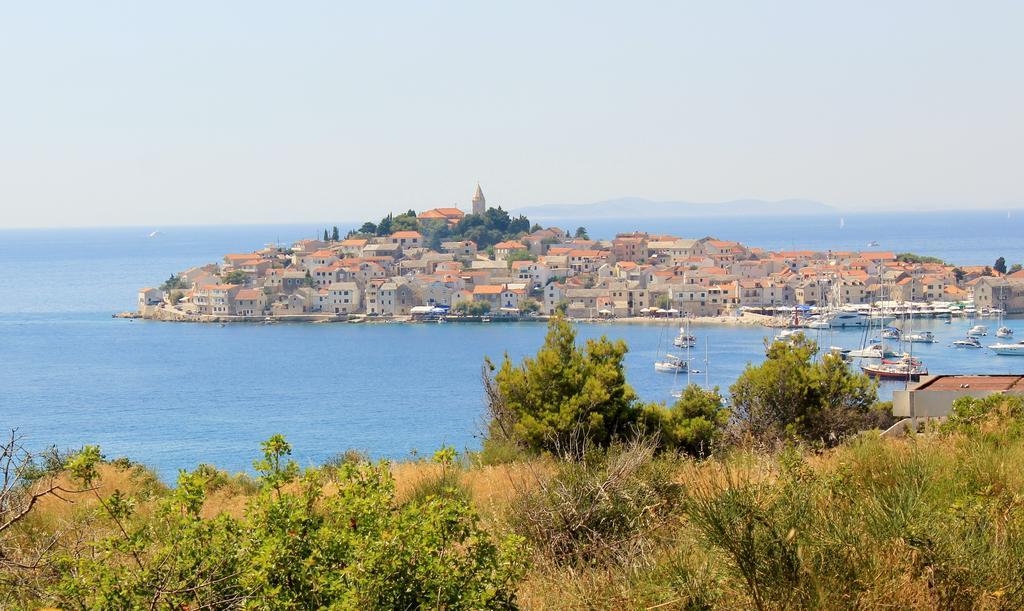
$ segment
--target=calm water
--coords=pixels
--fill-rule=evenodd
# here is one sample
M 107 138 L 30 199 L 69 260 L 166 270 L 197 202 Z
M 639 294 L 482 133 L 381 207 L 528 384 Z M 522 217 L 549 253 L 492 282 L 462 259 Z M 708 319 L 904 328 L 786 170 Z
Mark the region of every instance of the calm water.
M 154 466 L 166 478 L 205 459 L 232 470 L 248 469 L 261 440 L 278 431 L 289 437 L 301 462 L 312 464 L 347 448 L 362 448 L 377 456 L 404 457 L 414 450 L 428 453 L 444 443 L 475 448 L 483 406 L 479 378 L 483 357 L 500 358 L 505 352 L 516 359 L 535 351 L 545 333 L 541 324 L 444 325 L 187 325 L 110 319 L 110 312 L 132 308 L 137 287 L 158 283 L 173 271 L 217 259 L 223 252 L 251 250 L 264 243 L 311 236 L 317 227 L 170 228 L 157 239 L 147 239 L 150 229 L 0 231 L 0 417 L 0 427 L 17 427 L 36 446 L 75 447 L 85 443 L 100 443 L 108 456 L 126 455 Z M 631 348 L 627 361 L 629 379 L 644 399 L 662 401 L 686 380 L 654 372 L 650 363 L 665 349 L 674 329 L 623 325 L 580 325 L 581 338 L 607 335 L 626 340 Z M 773 332 L 762 328 L 699 327 L 696 360 L 702 360 L 705 342 L 710 346 L 709 383 L 727 387 L 748 363 L 762 359 L 762 339 Z M 965 333 L 967 321 L 928 325 L 943 338 L 939 344 L 914 347 L 933 372 L 1006 372 L 1024 367 L 1024 360 L 948 348 L 950 340 Z M 960 249 L 957 226 L 950 225 L 946 238 L 934 238 L 929 254 L 954 258 L 940 248 L 946 242 Z M 984 248 L 996 248 L 1013 263 L 1012 237 L 995 231 Z M 822 338 L 822 344 L 857 345 L 860 332 L 850 331 Z M 1024 339 L 1024 321 L 1009 321 Z M 778 230 L 792 226 L 793 219 L 779 220 Z M 722 237 L 756 240 L 722 231 Z M 771 226 L 763 222 L 767 245 Z

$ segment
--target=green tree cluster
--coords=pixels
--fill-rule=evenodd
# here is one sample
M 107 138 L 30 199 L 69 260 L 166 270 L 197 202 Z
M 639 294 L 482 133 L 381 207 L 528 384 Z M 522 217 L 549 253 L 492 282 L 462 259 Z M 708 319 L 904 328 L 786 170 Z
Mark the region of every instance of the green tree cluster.
M 168 291 L 176 289 L 188 289 L 189 287 L 187 282 L 177 274 L 172 274 L 159 288 L 164 291 Z
M 491 304 L 485 301 L 459 301 L 452 307 L 452 311 L 459 314 L 470 316 L 483 316 L 490 312 Z
M 243 270 L 233 270 L 224 276 L 224 281 L 226 284 L 241 285 L 245 285 L 247 282 L 247 276 Z
M 946 264 L 943 260 L 939 258 L 931 256 L 922 255 L 906 252 L 904 253 L 898 253 L 896 256 L 897 261 L 909 263 L 929 263 Z
M 224 513 L 210 519 L 201 515 L 210 481 L 209 469 L 180 474 L 177 487 L 151 516 L 136 511 L 138 500 L 116 492 L 103 500 L 91 522 L 94 533 L 110 532 L 72 547 L 56 560 L 57 585 L 46 596 L 54 604 L 67 608 L 391 609 L 403 608 L 506 609 L 515 607 L 515 587 L 525 568 L 522 540 L 512 535 L 496 540 L 479 526 L 477 516 L 465 500 L 432 496 L 402 505 L 395 503 L 394 486 L 387 463 L 349 462 L 328 470 L 333 479 L 327 487 L 327 470 L 301 469 L 289 457 L 292 447 L 281 437 L 276 435 L 263 444 L 264 458 L 253 464 L 259 473 L 259 490 L 240 519 Z M 69 463 L 69 469 L 86 489 L 96 487 L 99 449 L 89 448 Z
M 717 391 L 705 391 L 695 386 L 688 388 L 673 406 L 644 405 L 626 381 L 623 363 L 627 348 L 623 341 L 611 341 L 604 337 L 588 340 L 582 349 L 577 345 L 574 327 L 562 315 L 550 319 L 544 343 L 534 358 L 525 358 L 517 367 L 506 354 L 500 367 L 495 367 L 488 359 L 486 366 L 493 376 L 487 375 L 486 384 L 491 421 L 484 451 L 513 443 L 533 452 L 547 452 L 577 457 L 587 446 L 606 447 L 617 440 L 640 434 L 658 435 L 661 448 L 684 451 L 696 455 L 706 455 L 720 436 L 728 417 Z
M 710 455 L 712 451 L 720 442 L 729 419 L 729 410 L 724 407 L 724 401 L 717 388 L 706 390 L 695 384 L 690 384 L 682 392 L 674 404 L 668 407 L 656 404 L 645 406 L 643 417 L 645 430 L 658 432 L 662 446 L 679 450 L 692 456 L 703 457 Z
M 799 333 L 792 342 L 774 342 L 767 347 L 767 359 L 760 365 L 749 365 L 730 388 L 733 412 L 741 432 L 762 440 L 771 439 L 797 438 L 833 447 L 846 435 L 860 430 L 877 402 L 877 384 L 865 375 L 853 372 L 839 355 L 826 354 L 820 361 L 813 360 L 818 348 L 814 342 Z
M 349 233 L 350 237 L 358 235 L 371 236 L 386 236 L 396 231 L 411 230 L 419 231 L 424 237 L 425 244 L 438 251 L 443 241 L 452 241 L 473 240 L 481 251 L 499 242 L 516 238 L 530 231 L 530 223 L 525 216 L 512 217 L 500 207 L 488 208 L 482 215 L 468 214 L 455 226 L 451 227 L 444 221 L 419 221 L 415 212 L 411 210 L 397 216 L 389 214 L 378 223 L 366 222 L 356 230 Z

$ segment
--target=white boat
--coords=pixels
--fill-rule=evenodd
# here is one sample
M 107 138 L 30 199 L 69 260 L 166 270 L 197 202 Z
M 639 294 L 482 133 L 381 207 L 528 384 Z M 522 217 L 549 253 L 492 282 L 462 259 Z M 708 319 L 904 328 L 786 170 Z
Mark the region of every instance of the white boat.
M 907 335 L 903 339 L 906 341 L 913 343 L 935 343 L 938 341 L 932 332 L 924 331 L 914 334 Z
M 986 326 L 982 325 L 975 325 L 969 329 L 967 333 L 968 337 L 975 337 L 986 336 L 988 330 Z
M 928 374 L 927 369 L 921 361 L 910 357 L 904 357 L 897 360 L 884 360 L 880 363 L 874 364 L 861 364 L 862 371 L 869 376 L 881 379 L 898 380 L 917 380 L 922 376 Z
M 678 335 L 673 340 L 673 345 L 682 348 L 690 348 L 696 346 L 696 338 L 688 332 L 687 328 L 684 326 L 680 327 Z
M 1008 327 L 1000 326 L 996 332 L 996 336 L 1002 338 L 1008 338 L 1013 336 L 1013 330 Z
M 659 372 L 672 373 L 686 373 L 688 366 L 686 361 L 675 355 L 671 354 L 666 354 L 663 360 L 654 362 L 654 369 Z
M 1013 343 L 1001 343 L 993 344 L 989 347 L 996 355 L 1017 356 L 1024 356 L 1024 340 Z
M 848 354 L 852 358 L 882 359 L 886 358 L 897 357 L 896 353 L 886 348 L 880 343 L 872 344 L 860 349 L 850 350 Z
M 844 361 L 848 362 L 852 360 L 851 353 L 850 349 L 837 346 L 829 346 L 829 353 L 840 358 Z
M 964 348 L 979 349 L 983 347 L 979 340 L 975 337 L 969 336 L 968 337 L 954 341 L 952 345 L 958 348 Z
M 868 326 L 871 321 L 870 317 L 857 312 L 843 311 L 835 311 L 823 315 L 809 322 L 806 326 L 809 328 L 819 329 L 838 328 L 856 328 Z
M 881 333 L 881 337 L 885 339 L 892 339 L 899 340 L 902 336 L 902 332 L 899 328 L 895 327 L 884 327 Z

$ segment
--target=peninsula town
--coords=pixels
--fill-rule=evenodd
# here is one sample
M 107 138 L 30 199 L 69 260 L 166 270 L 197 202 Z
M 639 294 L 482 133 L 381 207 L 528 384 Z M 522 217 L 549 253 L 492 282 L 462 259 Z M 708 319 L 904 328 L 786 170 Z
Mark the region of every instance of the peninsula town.
M 377 224 L 368 223 L 342 237 L 336 227 L 319 238 L 299 240 L 289 247 L 270 245 L 254 252 L 225 254 L 222 261 L 177 272 L 160 286 L 139 290 L 136 316 L 169 321 L 246 322 L 286 320 L 331 321 L 449 319 L 485 320 L 542 317 L 561 311 L 571 318 L 737 317 L 743 312 L 800 306 L 872 304 L 883 300 L 906 303 L 972 303 L 975 308 L 997 308 L 1008 314 L 1024 312 L 1024 272 L 999 260 L 992 266 L 956 266 L 931 258 L 891 252 L 764 251 L 734 241 L 633 232 L 617 234 L 612 240 L 591 240 L 582 226 L 573 230 L 532 224 L 524 217 L 513 218 L 500 207 L 489 207 L 478 184 L 468 213 L 454 207 L 390 215 Z

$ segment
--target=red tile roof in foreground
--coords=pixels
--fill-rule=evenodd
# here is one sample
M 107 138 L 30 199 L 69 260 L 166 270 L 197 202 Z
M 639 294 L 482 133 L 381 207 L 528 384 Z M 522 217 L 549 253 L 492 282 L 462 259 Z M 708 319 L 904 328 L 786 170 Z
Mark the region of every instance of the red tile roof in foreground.
M 933 379 L 924 382 L 913 390 L 922 391 L 953 391 L 964 390 L 987 391 L 1004 391 L 1009 390 L 1024 391 L 1024 376 L 1018 375 L 940 375 Z

